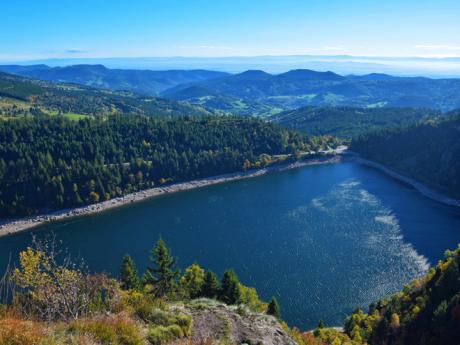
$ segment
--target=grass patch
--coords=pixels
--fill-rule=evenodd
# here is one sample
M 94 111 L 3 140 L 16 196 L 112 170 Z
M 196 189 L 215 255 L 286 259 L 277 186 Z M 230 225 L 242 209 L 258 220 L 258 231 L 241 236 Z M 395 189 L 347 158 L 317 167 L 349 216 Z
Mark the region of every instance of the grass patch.
M 100 343 L 104 345 L 143 345 L 144 343 L 140 328 L 135 323 L 128 319 L 121 317 L 113 317 L 100 320 L 86 320 L 76 321 L 70 325 L 69 330 L 71 334 L 78 335 L 88 335 L 96 339 Z
M 198 298 L 200 299 L 191 300 L 187 305 L 192 308 L 201 310 L 206 309 L 210 309 L 214 308 L 218 306 L 219 302 L 215 300 L 206 298 Z
M 41 325 L 37 323 L 29 321 L 20 320 L 15 318 L 7 318 L 0 320 L 0 345 L 21 345 L 40 344 L 45 338 L 45 332 Z
M 160 345 L 168 343 L 183 337 L 184 335 L 181 328 L 177 325 L 172 325 L 168 326 L 155 326 L 150 328 L 147 338 L 149 342 L 153 345 Z
M 219 340 L 218 345 L 223 345 L 232 344 L 230 335 L 231 333 L 231 328 L 229 320 L 223 315 L 219 315 L 218 317 L 221 322 L 222 327 L 221 330 L 222 335 Z
M 72 120 L 77 120 L 84 119 L 89 117 L 93 117 L 90 115 L 74 113 L 65 113 L 62 115 Z

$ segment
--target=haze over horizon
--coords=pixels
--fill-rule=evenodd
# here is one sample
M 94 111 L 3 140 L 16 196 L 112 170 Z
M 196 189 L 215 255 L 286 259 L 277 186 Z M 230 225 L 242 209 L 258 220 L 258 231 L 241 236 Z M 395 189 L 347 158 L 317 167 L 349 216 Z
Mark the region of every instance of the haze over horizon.
M 390 0 L 383 2 L 357 0 L 352 2 L 311 0 L 307 2 L 295 0 L 283 1 L 266 0 L 221 2 L 202 0 L 196 2 L 135 0 L 130 2 L 114 1 L 108 7 L 103 1 L 62 1 L 58 7 L 53 0 L 35 2 L 20 0 L 3 3 L 2 10 L 12 15 L 5 16 L 0 24 L 2 47 L 0 51 L 0 61 L 21 61 L 57 58 L 160 57 L 229 57 L 279 55 L 344 55 L 376 57 L 460 57 L 460 31 L 457 23 L 460 10 L 460 4 L 455 0 L 427 1 L 404 1 Z
M 43 64 L 53 67 L 60 67 L 85 64 L 96 65 L 103 65 L 108 68 L 125 69 L 172 70 L 191 70 L 196 69 L 213 70 L 234 73 L 239 73 L 249 70 L 262 70 L 269 73 L 276 74 L 296 69 L 307 69 L 319 71 L 331 71 L 338 74 L 345 75 L 355 74 L 360 75 L 375 73 L 382 73 L 399 76 L 420 76 L 436 78 L 460 78 L 460 58 L 396 58 L 345 56 L 292 55 L 290 56 L 262 56 L 240 57 L 137 57 L 125 58 L 121 57 L 105 58 L 61 58 L 18 61 L 0 61 L 0 64 L 8 64 L 31 65 Z

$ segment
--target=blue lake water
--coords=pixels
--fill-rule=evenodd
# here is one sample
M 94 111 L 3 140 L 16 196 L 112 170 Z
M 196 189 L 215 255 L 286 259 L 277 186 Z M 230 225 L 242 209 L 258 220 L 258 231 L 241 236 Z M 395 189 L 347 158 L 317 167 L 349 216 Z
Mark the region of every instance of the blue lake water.
M 346 314 L 358 306 L 364 307 L 382 297 L 401 289 L 402 285 L 422 274 L 442 257 L 445 249 L 455 248 L 460 241 L 460 209 L 439 204 L 424 197 L 413 189 L 392 179 L 373 169 L 349 162 L 307 167 L 160 197 L 106 212 L 98 215 L 50 224 L 33 230 L 39 237 L 53 231 L 73 254 L 83 256 L 92 271 L 104 270 L 116 276 L 123 254 L 130 253 L 142 272 L 148 263 L 149 251 L 161 234 L 175 255 L 179 257 L 179 266 L 183 268 L 195 262 L 220 274 L 227 268 L 234 268 L 243 284 L 256 287 L 262 298 L 277 297 L 281 305 L 283 318 L 291 325 L 305 329 L 314 327 L 321 318 L 329 325 L 341 324 Z M 31 242 L 31 233 L 27 232 L 0 239 L 0 268 L 6 265 L 10 252 L 13 258 Z

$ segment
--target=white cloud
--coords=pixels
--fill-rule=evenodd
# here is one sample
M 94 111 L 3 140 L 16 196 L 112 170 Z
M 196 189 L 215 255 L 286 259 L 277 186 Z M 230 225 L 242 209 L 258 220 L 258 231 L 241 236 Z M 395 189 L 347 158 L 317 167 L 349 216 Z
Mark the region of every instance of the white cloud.
M 427 50 L 444 50 L 455 51 L 460 50 L 460 46 L 442 45 L 435 45 L 425 44 L 421 44 L 415 46 L 416 49 Z
M 197 45 L 195 46 L 181 46 L 178 48 L 183 49 L 196 49 L 213 50 L 231 50 L 234 48 L 229 46 L 211 45 Z

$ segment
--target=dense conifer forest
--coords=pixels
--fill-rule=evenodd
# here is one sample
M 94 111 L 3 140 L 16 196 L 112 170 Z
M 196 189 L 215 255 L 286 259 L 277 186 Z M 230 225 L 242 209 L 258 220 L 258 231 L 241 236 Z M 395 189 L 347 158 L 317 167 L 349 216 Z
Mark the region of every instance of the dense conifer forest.
M 84 119 L 77 121 L 60 116 L 36 116 L 0 122 L 0 215 L 5 216 L 29 215 L 44 209 L 54 209 L 78 206 L 110 199 L 143 189 L 174 182 L 238 171 L 267 164 L 271 161 L 270 155 L 295 153 L 301 151 L 325 148 L 330 138 L 308 138 L 302 134 L 292 132 L 259 120 L 230 117 L 183 118 L 175 119 L 158 119 L 136 116 L 111 116 L 106 119 Z
M 429 109 L 405 108 L 365 108 L 343 107 L 318 107 L 309 106 L 281 113 L 270 117 L 270 120 L 290 129 L 301 131 L 313 135 L 331 135 L 342 138 L 348 139 L 353 138 L 378 129 L 389 128 L 395 128 L 414 124 L 421 121 L 440 118 L 444 115 L 439 110 Z
M 411 126 L 388 130 L 382 130 L 364 135 L 352 142 L 351 149 L 357 152 L 363 157 L 378 162 L 409 176 L 441 192 L 456 198 L 460 198 L 460 114 L 458 111 L 450 114 L 448 118 L 438 121 L 429 121 Z

